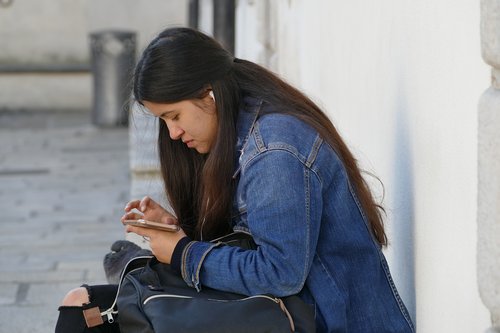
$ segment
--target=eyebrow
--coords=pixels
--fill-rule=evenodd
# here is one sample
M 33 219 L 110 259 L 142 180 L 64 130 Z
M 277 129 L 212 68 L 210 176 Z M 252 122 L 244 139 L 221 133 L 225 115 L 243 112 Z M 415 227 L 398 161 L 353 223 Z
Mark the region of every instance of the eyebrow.
M 177 110 L 169 110 L 171 111 L 166 111 L 159 115 L 158 117 L 161 118 L 167 115 L 176 111 Z

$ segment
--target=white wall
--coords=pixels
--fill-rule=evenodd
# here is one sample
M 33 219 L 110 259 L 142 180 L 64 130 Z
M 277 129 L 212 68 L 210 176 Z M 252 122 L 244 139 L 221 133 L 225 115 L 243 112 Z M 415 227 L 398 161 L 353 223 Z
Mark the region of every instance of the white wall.
M 93 31 L 104 29 L 129 29 L 138 33 L 138 52 L 140 53 L 155 36 L 163 29 L 170 26 L 186 25 L 188 13 L 188 0 L 86 0 L 87 4 L 87 18 L 88 30 Z
M 86 0 L 63 1 L 43 0 L 13 0 L 12 5 L 8 7 L 0 7 L 0 39 L 2 43 L 2 52 L 0 52 L 0 62 L 14 64 L 38 63 L 73 62 L 82 62 L 87 59 L 86 28 L 85 16 Z
M 385 203 L 388 213 L 387 223 L 391 243 L 387 254 L 396 283 L 412 314 L 416 317 L 419 332 L 480 332 L 489 327 L 489 313 L 478 298 L 476 274 L 477 103 L 480 95 L 489 85 L 489 72 L 480 55 L 479 28 L 479 2 L 467 0 L 420 1 L 400 0 L 367 1 L 297 0 L 263 1 L 239 0 L 237 37 L 236 56 L 262 61 L 263 38 L 273 43 L 267 49 L 270 65 L 287 79 L 302 88 L 324 107 L 359 159 L 363 167 L 379 176 L 385 187 Z M 266 3 L 270 4 L 271 19 L 267 21 L 262 13 Z M 380 187 L 374 182 L 377 192 Z
M 0 63 L 15 64 L 25 64 L 84 63 L 89 61 L 89 54 L 88 33 L 105 29 L 121 29 L 137 31 L 139 41 L 139 49 L 143 48 L 155 34 L 168 25 L 185 24 L 187 19 L 187 0 L 14 0 L 10 7 L 0 7 L 0 39 L 2 43 L 2 52 L 0 52 Z
M 187 0 L 14 0 L 10 7 L 0 7 L 0 41 L 2 45 L 0 53 L 0 66 L 18 66 L 29 65 L 34 66 L 88 64 L 90 55 L 89 33 L 110 29 L 129 30 L 137 33 L 137 48 L 138 54 L 156 34 L 167 26 L 187 24 Z M 90 73 L 66 74 L 54 74 L 50 73 L 40 74 L 27 73 L 20 75 L 0 73 L 0 109 L 35 109 L 90 110 L 92 95 L 92 78 Z M 24 98 L 14 98 L 21 90 Z

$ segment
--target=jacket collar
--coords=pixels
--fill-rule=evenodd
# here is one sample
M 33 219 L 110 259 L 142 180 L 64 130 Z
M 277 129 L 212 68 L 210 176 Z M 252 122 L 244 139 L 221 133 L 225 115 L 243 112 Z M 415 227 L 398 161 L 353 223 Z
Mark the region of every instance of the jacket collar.
M 237 141 L 235 149 L 236 158 L 235 165 L 236 169 L 233 175 L 233 178 L 236 178 L 241 168 L 239 164 L 239 160 L 242 155 L 247 144 L 255 123 L 259 115 L 263 103 L 264 102 L 260 99 L 249 97 L 248 96 L 243 98 L 239 111 L 237 123 Z

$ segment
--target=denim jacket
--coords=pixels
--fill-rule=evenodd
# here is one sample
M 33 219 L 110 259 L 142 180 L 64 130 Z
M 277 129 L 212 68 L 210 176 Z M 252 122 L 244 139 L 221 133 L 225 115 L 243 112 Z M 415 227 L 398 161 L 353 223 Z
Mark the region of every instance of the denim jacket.
M 250 233 L 258 246 L 257 250 L 247 250 L 200 241 L 192 241 L 183 249 L 181 268 L 183 278 L 187 284 L 199 290 L 203 286 L 250 295 L 269 293 L 279 297 L 297 294 L 306 302 L 314 306 L 318 332 L 414 332 L 413 324 L 392 280 L 387 263 L 367 224 L 366 218 L 347 177 L 346 172 L 338 156 L 314 129 L 294 117 L 276 113 L 263 114 L 262 109 L 271 107 L 254 99 L 246 98 L 239 112 L 238 124 L 237 161 L 234 176 L 237 182 L 234 204 L 233 229 Z

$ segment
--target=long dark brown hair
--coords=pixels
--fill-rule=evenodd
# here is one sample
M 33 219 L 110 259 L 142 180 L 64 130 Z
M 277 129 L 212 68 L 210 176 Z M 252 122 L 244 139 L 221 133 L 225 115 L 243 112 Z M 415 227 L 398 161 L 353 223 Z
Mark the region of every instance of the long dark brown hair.
M 160 33 L 144 51 L 137 65 L 134 78 L 134 98 L 139 102 L 172 103 L 188 99 L 199 100 L 210 87 L 215 95 L 218 124 L 218 133 L 214 145 L 208 154 L 203 155 L 188 147 L 179 140 L 171 140 L 165 123 L 160 118 L 158 145 L 162 173 L 166 191 L 177 218 L 188 235 L 195 238 L 214 238 L 230 231 L 230 218 L 234 187 L 232 176 L 234 169 L 234 150 L 237 138 L 236 125 L 241 96 L 253 96 L 273 105 L 272 111 L 292 115 L 312 126 L 340 157 L 347 172 L 350 183 L 355 191 L 375 238 L 381 246 L 387 244 L 382 217 L 383 208 L 376 203 L 361 173 L 356 161 L 332 123 L 316 104 L 298 90 L 285 82 L 272 72 L 252 62 L 235 58 L 213 39 L 198 31 L 188 28 L 169 28 Z

